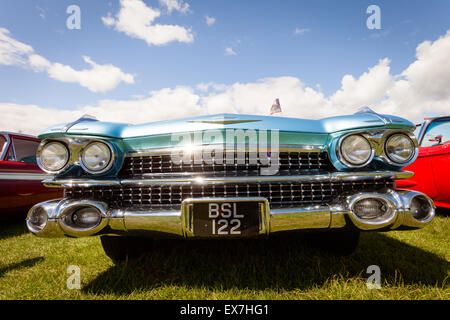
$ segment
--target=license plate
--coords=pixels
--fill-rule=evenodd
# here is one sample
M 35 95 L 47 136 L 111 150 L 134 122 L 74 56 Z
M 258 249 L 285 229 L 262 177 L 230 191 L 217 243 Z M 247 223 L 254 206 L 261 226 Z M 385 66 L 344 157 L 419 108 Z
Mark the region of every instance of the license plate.
M 193 201 L 189 204 L 190 208 L 190 212 L 192 219 L 192 232 L 194 236 L 221 237 L 250 237 L 260 234 L 264 223 L 263 219 L 265 207 L 264 201 L 224 201 L 201 201 L 197 202 Z

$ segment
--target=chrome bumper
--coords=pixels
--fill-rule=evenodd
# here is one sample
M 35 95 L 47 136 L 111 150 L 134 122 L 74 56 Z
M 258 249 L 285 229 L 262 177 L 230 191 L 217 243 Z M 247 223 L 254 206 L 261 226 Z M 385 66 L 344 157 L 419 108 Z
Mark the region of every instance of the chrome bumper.
M 395 180 L 402 179 L 408 179 L 414 176 L 414 173 L 409 171 L 373 171 L 369 172 L 334 172 L 322 174 L 307 175 L 269 176 L 216 177 L 212 176 L 202 176 L 202 177 L 187 175 L 181 177 L 173 178 L 169 176 L 161 178 L 139 179 L 110 179 L 106 180 L 94 179 L 49 179 L 42 182 L 45 187 L 53 188 L 92 187 L 99 187 L 104 186 L 111 187 L 124 185 L 125 186 L 148 186 L 171 185 L 208 184 L 240 183 L 263 182 L 267 183 L 276 182 L 287 182 L 292 181 L 299 182 L 344 181 L 357 181 L 361 180 L 390 178 Z
M 435 207 L 433 201 L 425 195 L 416 191 L 396 190 L 389 190 L 385 193 L 358 193 L 344 197 L 334 204 L 322 206 L 270 209 L 267 203 L 264 210 L 260 235 L 267 235 L 296 230 L 325 230 L 338 229 L 353 226 L 361 230 L 392 230 L 404 228 L 420 228 L 426 226 L 435 216 Z M 66 236 L 75 237 L 92 236 L 102 234 L 120 235 L 153 236 L 168 235 L 187 238 L 196 236 L 187 222 L 189 218 L 189 211 L 186 207 L 190 200 L 184 200 L 182 210 L 172 211 L 152 211 L 109 209 L 106 203 L 84 200 L 77 200 L 62 199 L 39 203 L 29 210 L 27 220 L 27 225 L 30 231 L 40 237 L 59 237 Z M 76 228 L 65 223 L 63 217 L 74 212 L 77 208 L 93 206 L 101 213 L 101 221 L 95 227 L 82 229 Z M 355 214 L 354 203 L 365 198 L 374 198 L 382 200 L 389 208 L 389 214 L 375 219 L 362 219 Z M 428 207 L 426 213 L 419 218 L 414 217 L 411 208 L 412 200 L 418 196 Z M 30 218 L 38 210 L 46 214 L 46 224 L 41 228 L 36 228 Z M 268 201 L 263 198 L 243 198 L 237 199 L 230 198 L 226 200 L 236 200 L 247 201 L 251 200 Z M 212 201 L 221 199 L 208 198 L 210 199 L 195 199 L 195 201 Z

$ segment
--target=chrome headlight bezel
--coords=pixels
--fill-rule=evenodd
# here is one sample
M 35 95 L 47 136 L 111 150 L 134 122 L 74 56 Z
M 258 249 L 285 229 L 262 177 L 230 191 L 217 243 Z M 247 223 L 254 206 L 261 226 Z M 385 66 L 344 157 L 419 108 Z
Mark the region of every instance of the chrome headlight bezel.
M 115 156 L 114 150 L 111 144 L 106 141 L 100 140 L 90 140 L 79 152 L 79 163 L 85 172 L 95 175 L 101 174 L 109 170 L 112 166 L 114 162 Z M 106 165 L 102 168 L 98 170 L 94 170 L 92 169 L 85 163 L 84 156 L 85 151 L 94 144 L 100 144 L 106 146 L 106 147 L 109 152 L 109 160 Z
M 342 136 L 339 140 L 336 151 L 339 161 L 349 168 L 360 168 L 365 166 L 369 164 L 373 159 L 375 155 L 375 149 L 372 145 L 370 141 L 365 136 L 360 133 L 349 133 L 349 134 Z M 368 151 L 370 152 L 368 157 L 363 162 L 357 163 L 351 161 L 348 156 L 343 149 L 343 145 L 346 139 L 351 138 L 349 137 L 356 136 L 362 138 L 366 143 L 367 141 Z
M 384 147 L 383 145 L 384 152 L 389 163 L 398 166 L 406 166 L 412 163 L 416 158 L 418 154 L 418 148 L 417 144 L 414 139 L 413 139 L 408 135 L 404 133 L 398 132 L 400 133 L 395 133 L 386 138 L 384 142 Z M 402 136 L 408 139 L 411 145 L 411 154 L 407 160 L 401 162 L 393 159 L 392 155 L 388 152 L 388 145 L 391 140 L 395 137 L 399 137 L 397 136 Z
M 45 141 L 39 145 L 36 156 L 36 160 L 39 167 L 45 172 L 51 174 L 57 174 L 61 173 L 66 170 L 70 161 L 71 157 L 71 152 L 67 145 L 63 142 L 54 140 L 49 140 L 51 141 Z M 57 170 L 52 170 L 48 168 L 45 166 L 43 161 L 42 156 L 43 151 L 51 145 L 53 145 L 56 144 L 60 145 L 65 149 L 66 153 L 66 159 L 64 165 L 63 165 Z

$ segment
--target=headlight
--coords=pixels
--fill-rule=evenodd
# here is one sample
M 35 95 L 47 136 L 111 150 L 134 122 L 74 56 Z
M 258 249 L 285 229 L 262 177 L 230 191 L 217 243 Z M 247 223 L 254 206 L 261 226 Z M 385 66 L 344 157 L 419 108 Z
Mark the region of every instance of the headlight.
M 91 173 L 100 173 L 108 168 L 111 161 L 112 155 L 110 147 L 104 143 L 100 142 L 92 142 L 85 147 L 82 151 L 81 156 L 81 162 L 85 170 Z
M 415 146 L 413 141 L 407 136 L 403 134 L 395 134 L 390 137 L 386 140 L 385 147 L 386 153 L 390 160 L 397 163 L 401 164 L 409 162 L 413 158 L 415 151 Z
M 372 147 L 367 139 L 360 135 L 349 135 L 343 139 L 340 145 L 340 154 L 341 154 L 345 164 L 353 166 L 360 166 L 364 165 L 371 159 L 372 155 Z
M 43 207 L 38 207 L 34 209 L 33 210 L 29 216 L 27 223 L 31 230 L 35 232 L 39 232 L 43 230 L 47 224 L 48 220 L 48 218 L 47 214 L 44 209 L 41 208 Z
M 52 172 L 58 172 L 64 168 L 67 163 L 69 159 L 69 152 L 66 146 L 59 142 L 51 142 L 44 145 L 39 155 L 39 160 L 41 168 L 45 171 Z

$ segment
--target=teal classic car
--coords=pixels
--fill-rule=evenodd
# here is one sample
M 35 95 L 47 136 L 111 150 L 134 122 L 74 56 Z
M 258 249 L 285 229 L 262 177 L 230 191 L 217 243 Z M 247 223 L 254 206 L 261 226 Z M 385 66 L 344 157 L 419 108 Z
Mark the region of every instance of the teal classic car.
M 418 144 L 413 134 L 414 124 L 400 117 L 378 114 L 367 108 L 355 114 L 315 120 L 235 114 L 221 114 L 136 125 L 101 122 L 86 116 L 74 122 L 49 128 L 38 136 L 42 141 L 37 152 L 38 163 L 42 169 L 55 177 L 43 182 L 46 187 L 64 187 L 64 198 L 40 203 L 31 208 L 27 217 L 27 226 L 33 234 L 43 237 L 82 237 L 99 235 L 106 254 L 114 260 L 122 260 L 131 254 L 142 237 L 153 239 L 168 237 L 191 239 L 214 239 L 255 238 L 309 231 L 321 232 L 319 237 L 327 240 L 330 247 L 341 253 L 349 253 L 356 248 L 360 231 L 410 230 L 424 227 L 433 219 L 435 212 L 433 201 L 423 193 L 396 189 L 395 180 L 409 178 L 414 174 L 401 169 L 413 162 L 418 154 Z

